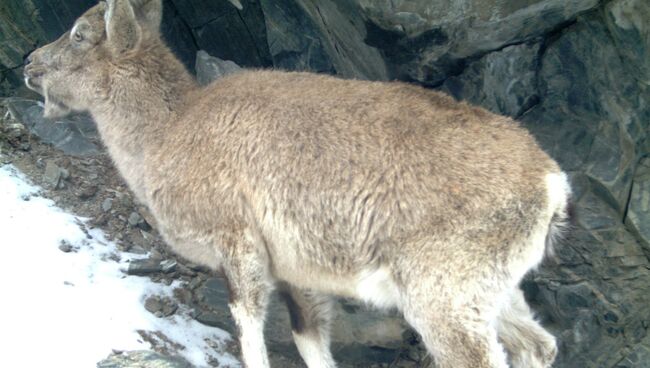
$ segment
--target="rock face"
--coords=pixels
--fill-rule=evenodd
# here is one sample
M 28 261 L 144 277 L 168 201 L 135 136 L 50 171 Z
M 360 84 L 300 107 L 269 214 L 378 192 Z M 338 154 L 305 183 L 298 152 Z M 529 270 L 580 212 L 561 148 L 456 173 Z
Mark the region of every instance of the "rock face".
M 419 1 L 357 0 L 368 19 L 367 23 L 371 44 L 381 49 L 389 62 L 396 77 L 420 82 L 429 85 L 438 85 L 450 76 L 462 71 L 468 60 L 499 50 L 508 45 L 517 44 L 540 37 L 573 20 L 578 13 L 593 8 L 599 0 L 580 0 L 567 2 L 563 0 L 531 0 L 525 1 L 509 0 L 493 1 L 471 0 L 462 0 L 451 3 L 440 1 Z
M 650 153 L 650 3 L 646 0 L 462 0 L 451 2 L 424 0 L 239 0 L 166 0 L 163 31 L 170 45 L 191 69 L 195 69 L 196 51 L 204 48 L 210 55 L 248 67 L 267 67 L 333 73 L 346 77 L 379 80 L 400 79 L 443 90 L 458 98 L 520 120 L 571 176 L 576 212 L 575 224 L 552 258 L 522 283 L 527 296 L 548 328 L 560 339 L 560 354 L 555 367 L 650 367 L 650 307 Z M 35 46 L 51 40 L 67 29 L 74 18 L 95 1 L 9 0 L 0 4 L 0 94 L 12 94 L 21 81 L 19 68 L 23 57 Z M 211 315 L 205 314 L 205 323 L 227 323 Z M 290 343 L 278 338 L 274 345 L 289 347 Z M 357 317 L 345 323 L 363 325 Z
M 192 368 L 191 364 L 179 358 L 166 357 L 155 352 L 147 351 L 135 351 L 118 354 L 114 354 L 97 364 L 97 368 Z
M 286 0 L 261 0 L 266 19 L 268 42 L 275 66 L 291 70 L 309 70 L 318 72 L 335 73 L 347 77 L 378 80 L 388 79 L 388 73 L 385 63 L 379 51 L 365 42 L 366 32 L 362 9 L 353 1 L 338 0 L 328 1 L 306 0 L 302 1 Z
M 189 31 L 193 44 L 199 49 L 205 50 L 210 54 L 226 60 L 231 60 L 244 67 L 272 66 L 272 61 L 268 51 L 264 18 L 259 1 L 243 0 L 239 3 L 242 7 L 241 11 L 235 3 L 224 0 L 218 1 L 190 0 L 167 0 L 167 9 L 177 11 L 180 22 L 184 23 Z
M 537 44 L 520 44 L 509 46 L 497 51 L 492 52 L 472 63 L 460 74 L 456 76 L 451 76 L 444 81 L 442 89 L 459 99 L 463 99 L 487 108 L 493 111 L 514 117 L 519 117 L 540 100 L 538 89 L 537 72 L 540 60 L 539 56 L 541 45 Z

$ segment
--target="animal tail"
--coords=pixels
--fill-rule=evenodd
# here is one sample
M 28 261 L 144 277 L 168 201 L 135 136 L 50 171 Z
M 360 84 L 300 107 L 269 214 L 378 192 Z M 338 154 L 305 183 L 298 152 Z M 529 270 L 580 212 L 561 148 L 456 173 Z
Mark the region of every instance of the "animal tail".
M 552 212 L 552 214 L 546 238 L 545 252 L 547 257 L 554 256 L 554 246 L 570 229 L 575 217 L 574 204 L 571 197 L 571 190 L 568 179 L 566 174 L 562 172 L 548 174 L 546 178 L 549 201 L 549 208 Z

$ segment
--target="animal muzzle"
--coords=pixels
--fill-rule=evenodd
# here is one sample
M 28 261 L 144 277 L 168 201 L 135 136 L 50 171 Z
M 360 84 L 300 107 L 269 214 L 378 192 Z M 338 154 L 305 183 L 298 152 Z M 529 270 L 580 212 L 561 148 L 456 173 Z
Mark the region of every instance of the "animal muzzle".
M 23 71 L 24 80 L 27 87 L 35 91 L 40 93 L 42 90 L 41 81 L 45 73 L 45 67 L 41 64 L 34 61 L 34 53 L 33 53 L 25 59 L 25 65 Z

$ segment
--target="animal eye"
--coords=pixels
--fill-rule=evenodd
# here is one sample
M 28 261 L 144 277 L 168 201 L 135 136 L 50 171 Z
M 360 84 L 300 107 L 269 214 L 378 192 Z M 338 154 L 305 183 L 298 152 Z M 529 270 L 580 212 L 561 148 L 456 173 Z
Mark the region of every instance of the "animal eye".
M 78 31 L 76 31 L 73 35 L 73 37 L 74 41 L 79 42 L 81 42 L 84 38 L 82 34 Z

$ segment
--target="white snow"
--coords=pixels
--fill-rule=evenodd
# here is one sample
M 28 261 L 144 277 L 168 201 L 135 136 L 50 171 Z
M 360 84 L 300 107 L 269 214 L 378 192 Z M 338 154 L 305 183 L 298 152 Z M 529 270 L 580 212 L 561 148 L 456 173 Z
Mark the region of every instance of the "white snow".
M 220 367 L 239 367 L 237 360 L 224 351 L 230 337 L 226 332 L 200 324 L 189 317 L 187 310 L 181 309 L 171 317 L 159 319 L 144 309 L 144 300 L 151 295 L 170 296 L 177 284 L 167 286 L 154 283 L 147 277 L 127 276 L 120 270 L 127 268 L 128 261 L 143 256 L 121 252 L 98 230 L 87 230 L 90 237 L 82 230 L 87 228 L 83 219 L 67 213 L 56 207 L 52 201 L 39 196 L 40 188 L 34 186 L 11 165 L 0 166 L 0 350 L 2 354 L 2 365 L 6 367 L 93 367 L 114 350 L 150 350 L 150 346 L 135 330 L 160 331 L 172 341 L 186 347 L 177 353 L 198 367 L 207 367 L 209 357 L 219 360 Z M 65 254 L 58 247 L 63 240 L 79 250 Z

